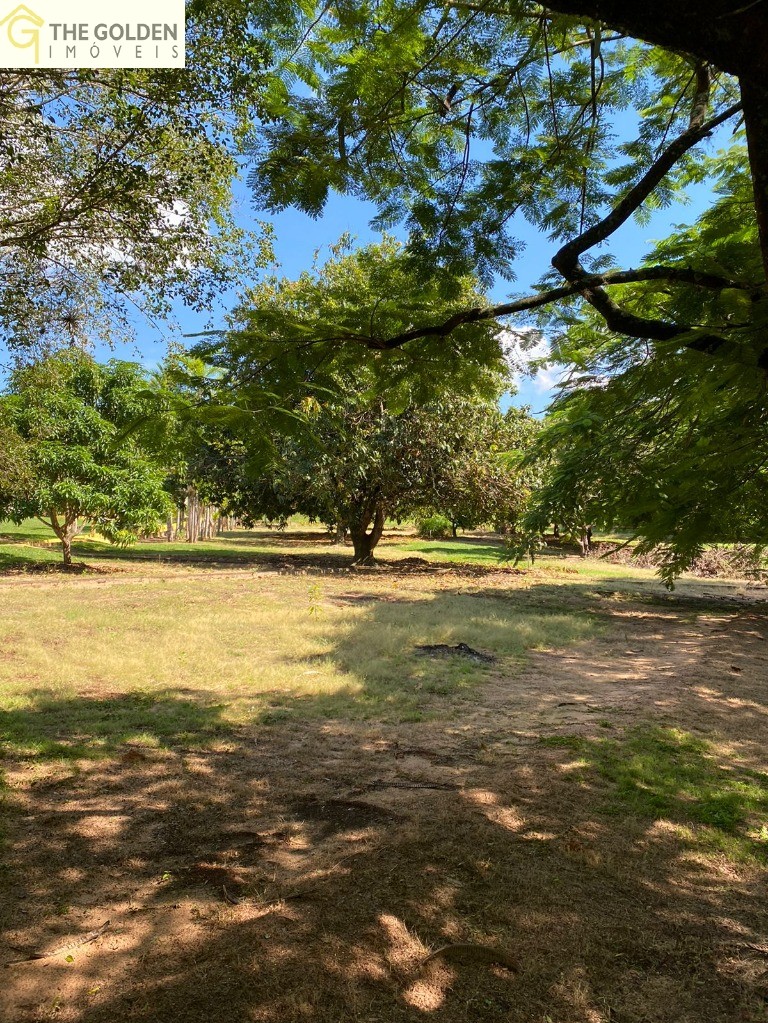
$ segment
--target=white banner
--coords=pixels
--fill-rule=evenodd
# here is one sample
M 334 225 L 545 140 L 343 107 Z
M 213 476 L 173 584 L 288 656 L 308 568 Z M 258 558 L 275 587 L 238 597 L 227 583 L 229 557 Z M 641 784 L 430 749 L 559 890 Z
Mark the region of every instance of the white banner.
M 30 5 L 7 0 L 0 0 L 0 68 L 176 68 L 185 66 L 185 0 L 36 0 L 30 0 Z

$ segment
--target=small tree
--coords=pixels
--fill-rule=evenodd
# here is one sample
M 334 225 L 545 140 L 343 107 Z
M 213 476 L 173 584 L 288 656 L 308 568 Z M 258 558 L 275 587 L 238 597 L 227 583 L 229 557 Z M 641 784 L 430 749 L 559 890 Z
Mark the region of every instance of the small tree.
M 145 411 L 145 379 L 139 366 L 117 361 L 102 367 L 82 353 L 72 352 L 56 356 L 13 375 L 9 394 L 0 399 L 0 417 L 23 445 L 24 468 L 14 487 L 0 487 L 0 515 L 19 521 L 34 516 L 51 527 L 61 542 L 65 566 L 72 563 L 72 540 L 88 522 L 113 543 L 126 544 L 135 541 L 140 533 L 155 529 L 169 502 L 163 487 L 163 473 L 128 430 Z
M 450 522 L 454 538 L 459 528 L 472 529 L 485 524 L 491 524 L 505 532 L 512 530 L 527 507 L 531 492 L 539 478 L 539 462 L 522 465 L 523 457 L 531 446 L 538 431 L 538 425 L 526 411 L 512 407 L 504 415 L 497 407 L 484 401 L 465 404 L 459 421 L 462 432 L 462 442 L 459 452 L 442 464 L 434 482 L 432 503 L 425 509 L 445 516 Z
M 504 419 L 493 401 L 448 394 L 423 406 L 410 405 L 401 411 L 388 411 L 384 403 L 361 394 L 350 379 L 346 397 L 311 404 L 304 428 L 273 438 L 276 455 L 268 471 L 256 477 L 250 474 L 245 447 L 241 445 L 239 460 L 232 447 L 220 463 L 217 473 L 222 496 L 241 519 L 253 521 L 263 517 L 279 519 L 300 511 L 350 535 L 356 565 L 371 564 L 388 517 L 402 518 L 426 508 L 442 508 L 449 496 L 460 509 L 484 522 L 520 506 L 528 496 L 523 475 L 508 462 L 502 467 L 502 452 L 492 450 L 491 438 L 501 439 Z M 493 463 L 490 473 L 473 478 L 475 468 Z M 496 485 L 480 493 L 492 475 Z M 531 423 L 524 413 L 516 413 L 521 422 Z M 525 432 L 522 426 L 514 432 L 519 441 Z

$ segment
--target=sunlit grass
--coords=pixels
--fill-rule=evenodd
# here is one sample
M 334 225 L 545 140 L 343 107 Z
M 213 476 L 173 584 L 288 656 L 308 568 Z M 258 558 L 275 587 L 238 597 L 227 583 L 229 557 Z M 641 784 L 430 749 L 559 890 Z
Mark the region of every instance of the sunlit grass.
M 768 860 L 768 835 L 764 826 L 768 816 L 768 775 L 735 764 L 718 750 L 716 743 L 702 739 L 680 729 L 645 725 L 630 730 L 620 738 L 593 740 L 574 735 L 548 737 L 541 740 L 541 745 L 570 750 L 578 757 L 570 766 L 588 784 L 591 776 L 597 775 L 610 786 L 602 801 L 604 811 L 615 816 L 630 816 L 669 821 L 680 827 L 680 835 L 693 846 L 708 852 L 720 852 L 736 860 Z
M 496 668 L 458 657 L 434 658 L 419 654 L 416 645 L 463 642 L 497 656 L 499 669 L 514 673 L 528 650 L 571 644 L 595 634 L 596 619 L 577 611 L 528 613 L 491 593 L 463 594 L 441 589 L 431 577 L 351 579 L 345 575 L 313 580 L 312 576 L 240 573 L 201 579 L 176 572 L 151 577 L 57 578 L 28 587 L 17 583 L 0 591 L 5 628 L 0 643 L 0 727 L 8 749 L 27 756 L 96 755 L 129 740 L 162 745 L 191 742 L 208 743 L 225 731 L 273 720 L 275 716 L 368 718 L 400 721 L 452 714 L 457 703 L 472 698 L 478 686 Z
M 116 548 L 97 535 L 82 534 L 73 541 L 73 559 L 94 569 L 157 565 L 196 566 L 214 564 L 218 567 L 273 565 L 283 559 L 288 563 L 310 558 L 320 567 L 336 570 L 350 566 L 353 552 L 350 544 L 335 544 L 322 526 L 297 516 L 285 530 L 262 527 L 255 530 L 240 530 L 197 543 L 153 541 L 141 542 L 126 548 Z M 510 570 L 515 565 L 502 539 L 491 534 L 469 534 L 453 539 L 429 541 L 417 538 L 408 524 L 392 524 L 375 553 L 384 563 L 417 557 L 430 563 L 454 565 L 475 565 L 488 569 Z M 0 523 L 0 571 L 57 569 L 61 564 L 60 545 L 51 530 L 36 520 L 28 520 L 21 524 Z M 569 582 L 572 576 L 581 582 L 624 581 L 656 583 L 655 570 L 638 568 L 629 564 L 613 564 L 598 557 L 584 559 L 545 547 L 532 564 L 521 561 L 518 568 L 553 577 L 553 581 Z
M 388 563 L 414 557 L 445 566 L 445 574 L 350 573 L 348 549 L 331 543 L 321 528 L 303 524 L 289 532 L 241 531 L 201 544 L 142 543 L 124 552 L 88 535 L 75 542 L 75 560 L 84 559 L 89 571 L 82 577 L 38 572 L 61 565 L 54 539 L 40 524 L 0 525 L 0 568 L 30 571 L 34 585 L 10 574 L 0 590 L 3 626 L 0 643 L 0 728 L 7 750 L 27 756 L 101 756 L 127 741 L 153 745 L 210 744 L 229 732 L 287 718 L 337 718 L 406 721 L 455 716 L 494 670 L 514 677 L 529 650 L 561 647 L 590 638 L 600 625 L 589 603 L 602 580 L 612 582 L 611 595 L 658 585 L 650 572 L 574 558 L 544 557 L 518 573 L 498 561 L 504 545 L 484 535 L 449 541 L 418 541 L 410 533 L 389 534 L 380 551 Z M 463 643 L 496 656 L 497 664 L 489 666 L 460 657 L 432 658 L 419 655 L 417 645 Z M 455 575 L 461 564 L 500 570 L 494 577 Z

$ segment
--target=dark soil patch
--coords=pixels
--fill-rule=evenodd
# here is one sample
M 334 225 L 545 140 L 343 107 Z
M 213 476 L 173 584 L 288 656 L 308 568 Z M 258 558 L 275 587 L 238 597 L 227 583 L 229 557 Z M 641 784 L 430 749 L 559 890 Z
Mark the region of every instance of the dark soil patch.
M 418 653 L 427 656 L 462 656 L 474 661 L 486 663 L 494 663 L 497 659 L 495 656 L 473 649 L 465 643 L 461 642 L 453 646 L 441 644 L 417 645 L 415 648 Z
M 363 800 L 333 798 L 325 800 L 317 799 L 310 796 L 295 801 L 292 805 L 293 812 L 303 821 L 319 824 L 323 838 L 347 830 L 364 828 L 384 822 L 390 822 L 397 817 L 392 811 Z

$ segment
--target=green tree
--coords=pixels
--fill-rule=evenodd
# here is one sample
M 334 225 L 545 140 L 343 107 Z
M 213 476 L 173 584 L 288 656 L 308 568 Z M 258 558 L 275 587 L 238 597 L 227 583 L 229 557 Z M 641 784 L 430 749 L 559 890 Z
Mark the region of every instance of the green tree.
M 597 313 L 564 320 L 554 338 L 553 356 L 569 374 L 540 439 L 540 447 L 554 456 L 547 480 L 531 512 L 532 526 L 554 519 L 565 524 L 592 522 L 629 528 L 641 539 L 637 552 L 659 551 L 662 573 L 668 585 L 700 555 L 708 542 L 752 544 L 756 549 L 768 544 L 765 509 L 768 492 L 768 394 L 764 377 L 744 355 L 756 331 L 751 300 L 740 291 L 682 293 L 661 287 L 650 297 L 634 284 L 621 291 L 625 307 L 677 312 L 694 322 L 714 324 L 730 337 L 731 359 L 723 362 L 672 347 L 661 355 L 645 344 L 606 330 Z M 749 181 L 742 165 L 732 163 L 723 195 L 693 228 L 678 231 L 657 246 L 654 257 L 688 259 L 696 251 L 711 269 L 724 261 L 751 271 L 758 256 L 749 227 L 735 215 L 748 201 Z
M 252 180 L 257 198 L 270 210 L 294 204 L 316 216 L 332 188 L 361 195 L 378 203 L 381 223 L 405 222 L 410 229 L 409 250 L 426 265 L 479 272 L 482 279 L 498 272 L 512 274 L 522 246 L 512 233 L 521 216 L 559 242 L 551 260 L 562 283 L 537 295 L 480 311 L 467 309 L 467 317 L 512 314 L 576 295 L 597 309 L 608 325 L 626 335 L 660 341 L 683 336 L 690 325 L 626 312 L 604 290 L 632 280 L 670 282 L 684 288 L 761 287 L 766 257 L 757 281 L 742 281 L 739 268 L 715 274 L 676 262 L 620 272 L 599 248 L 634 214 L 641 216 L 718 171 L 718 160 L 701 160 L 703 144 L 721 124 L 731 123 L 748 142 L 750 177 L 759 186 L 761 152 L 753 133 L 767 132 L 755 94 L 762 89 L 746 69 L 759 67 L 768 21 L 759 4 L 737 12 L 723 2 L 675 4 L 676 14 L 618 4 L 519 2 L 483 5 L 395 0 L 372 7 L 342 3 L 305 12 L 303 62 L 294 68 L 298 87 L 272 85 L 265 102 L 273 117 L 256 145 Z M 376 341 L 397 346 L 440 327 L 437 314 L 397 335 L 378 335 Z M 749 220 L 761 223 L 768 188 L 755 187 Z M 718 30 L 702 34 L 696 26 L 706 18 Z M 441 323 L 446 333 L 463 321 L 452 316 Z
M 471 276 L 456 280 L 454 296 L 446 298 L 435 282 L 420 282 L 398 243 L 389 238 L 353 252 L 350 239 L 342 239 L 326 262 L 292 280 L 272 278 L 251 290 L 232 318 L 232 329 L 199 345 L 194 354 L 219 373 L 192 384 L 210 397 L 204 414 L 241 440 L 245 462 L 225 451 L 219 464 L 237 481 L 229 486 L 229 500 L 239 514 L 273 517 L 299 510 L 350 530 L 358 562 L 371 558 L 386 517 L 433 501 L 441 464 L 464 449 L 463 428 L 473 429 L 472 400 L 493 407 L 507 373 L 502 331 L 492 320 L 462 326 L 447 340 L 437 337 L 417 348 L 369 352 L 370 339 L 383 331 L 400 331 L 417 316 L 438 308 L 446 316 L 461 303 L 483 301 Z
M 520 445 L 530 430 L 521 412 L 514 428 L 505 430 L 495 403 L 448 393 L 426 404 L 408 406 L 400 411 L 388 411 L 384 403 L 361 394 L 356 380 L 349 378 L 347 395 L 320 402 L 309 399 L 304 428 L 274 438 L 275 454 L 266 472 L 256 477 L 250 472 L 245 448 L 241 445 L 213 473 L 218 480 L 223 499 L 242 520 L 283 519 L 295 513 L 304 513 L 350 535 L 356 564 L 371 564 L 387 518 L 404 519 L 425 508 L 444 508 L 447 499 L 466 517 L 477 516 L 479 521 L 518 514 L 528 494 L 523 473 L 494 461 L 500 455 L 491 449 L 491 437 Z M 510 460 L 523 454 L 520 449 L 506 453 Z M 489 490 L 481 494 L 479 489 L 490 482 Z
M 273 117 L 255 150 L 254 193 L 271 210 L 293 204 L 315 215 L 333 188 L 375 201 L 381 224 L 405 223 L 409 233 L 408 255 L 450 292 L 452 274 L 476 269 L 485 280 L 498 273 L 512 277 L 523 248 L 514 231 L 521 218 L 552 237 L 552 268 L 532 293 L 497 305 L 467 305 L 443 317 L 438 306 L 400 330 L 379 331 L 367 342 L 378 351 L 446 335 L 468 322 L 510 316 L 557 332 L 555 355 L 568 371 L 571 415 L 556 419 L 561 434 L 576 430 L 568 443 L 574 456 L 588 447 L 577 428 L 586 409 L 600 405 L 592 426 L 593 451 L 613 452 L 593 486 L 565 492 L 581 474 L 559 472 L 558 500 L 564 508 L 601 500 L 631 494 L 621 486 L 638 462 L 630 437 L 620 444 L 616 432 L 642 414 L 646 441 L 656 432 L 669 457 L 645 458 L 650 481 L 634 521 L 648 543 L 669 543 L 669 564 L 679 571 L 713 522 L 711 516 L 690 513 L 690 493 L 703 471 L 694 452 L 681 470 L 671 458 L 669 388 L 676 380 L 677 434 L 707 454 L 704 471 L 710 498 L 722 501 L 718 521 L 744 521 L 742 487 L 762 478 L 763 391 L 768 370 L 768 88 L 760 68 L 768 35 L 768 16 L 762 4 L 733 5 L 721 0 L 633 5 L 576 0 L 450 5 L 395 0 L 375 7 L 339 3 L 307 14 L 302 86 L 272 87 L 268 100 Z M 705 182 L 722 196 L 717 205 L 689 228 L 677 230 L 636 268 L 622 268 L 608 249 L 630 218 L 642 219 Z M 725 399 L 730 415 L 717 413 Z
M 200 402 L 207 396 L 213 378 L 206 379 L 207 366 L 181 352 L 176 351 L 169 354 L 158 369 L 148 374 L 147 415 L 135 425 L 135 432 L 165 470 L 165 488 L 172 500 L 176 511 L 176 519 L 169 513 L 166 532 L 169 542 L 184 528 L 187 542 L 194 543 L 200 538 L 200 510 L 208 505 L 207 478 L 210 472 L 212 452 L 219 441 L 220 431 L 216 423 L 207 422 L 206 417 L 198 414 Z M 197 380 L 203 381 L 203 388 L 196 385 Z
M 443 515 L 450 521 L 454 537 L 459 529 L 472 529 L 482 525 L 492 525 L 503 532 L 516 532 L 522 515 L 526 512 L 540 475 L 539 461 L 527 457 L 539 431 L 539 424 L 525 411 L 513 408 L 502 414 L 496 404 L 485 402 L 464 402 L 460 417 L 461 446 L 450 457 L 439 462 L 431 481 L 431 499 L 423 511 Z
M 137 307 L 148 317 L 164 317 L 177 297 L 196 308 L 204 308 L 262 258 L 234 222 L 231 210 L 231 185 L 245 137 L 253 123 L 269 57 L 266 41 L 259 38 L 250 5 L 240 0 L 187 3 L 187 68 L 175 70 L 0 70 L 0 270 L 0 340 L 20 355 L 35 355 L 82 338 L 127 336 Z
M 279 416 L 288 427 L 302 398 L 338 392 L 338 379 L 350 374 L 358 387 L 376 396 L 383 395 L 388 406 L 429 400 L 445 388 L 461 386 L 466 393 L 496 394 L 499 376 L 507 372 L 503 330 L 493 319 L 464 324 L 447 339 L 437 334 L 426 338 L 418 348 L 376 350 L 375 338 L 404 330 L 414 320 L 433 313 L 446 318 L 467 305 L 485 302 L 473 275 L 453 278 L 453 294 L 445 296 L 436 280 L 421 281 L 398 241 L 386 236 L 378 243 L 355 249 L 353 239 L 346 234 L 332 249 L 328 258 L 293 280 L 272 276 L 247 291 L 231 318 L 231 330 L 215 333 L 192 349 L 194 354 L 217 375 L 208 383 L 202 375 L 193 383 L 200 393 L 235 395 L 239 406 L 271 423 Z
M 138 365 L 116 361 L 102 367 L 83 353 L 63 353 L 14 374 L 9 393 L 0 400 L 0 419 L 6 431 L 12 431 L 23 447 L 23 468 L 8 487 L 6 473 L 0 479 L 0 516 L 16 521 L 35 516 L 52 528 L 61 542 L 65 566 L 72 563 L 71 541 L 88 523 L 114 543 L 126 544 L 135 540 L 140 533 L 154 530 L 169 504 L 164 488 L 164 472 L 130 433 L 131 426 L 148 411 L 145 376 Z
M 0 415 L 0 506 L 6 506 L 19 498 L 30 484 L 31 478 L 31 469 L 28 448 L 18 432 L 7 423 L 4 416 Z

